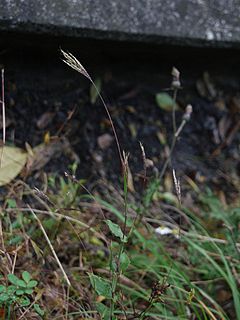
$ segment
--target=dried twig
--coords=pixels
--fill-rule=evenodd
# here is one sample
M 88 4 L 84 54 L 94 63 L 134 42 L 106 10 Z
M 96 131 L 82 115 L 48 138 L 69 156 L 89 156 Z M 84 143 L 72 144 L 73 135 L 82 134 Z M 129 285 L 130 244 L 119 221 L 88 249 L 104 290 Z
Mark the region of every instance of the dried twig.
M 4 84 L 4 69 L 2 69 L 1 72 L 1 82 L 2 98 L 1 102 L 2 106 L 2 126 L 3 140 L 3 144 L 1 152 L 0 164 L 0 168 L 2 166 L 3 154 L 3 148 L 5 144 L 6 140 L 6 125 L 5 108 L 5 98 L 4 89 L 5 91 Z
M 64 277 L 66 281 L 68 286 L 71 286 L 70 280 L 69 279 L 58 257 L 55 251 L 47 234 L 44 228 L 39 219 L 36 215 L 33 209 L 28 205 L 28 207 L 30 211 L 38 223 L 41 230 L 51 250 L 53 255 L 56 260 L 58 265 L 59 265 L 60 270 L 61 270 Z

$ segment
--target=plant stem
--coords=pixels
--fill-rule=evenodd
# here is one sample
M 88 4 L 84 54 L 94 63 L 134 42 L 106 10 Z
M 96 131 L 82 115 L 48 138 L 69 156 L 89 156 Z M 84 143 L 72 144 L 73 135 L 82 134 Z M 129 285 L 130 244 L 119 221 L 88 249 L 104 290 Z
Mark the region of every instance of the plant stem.
M 96 85 L 90 76 L 89 75 L 89 79 L 92 84 L 94 87 L 104 107 L 106 112 L 112 129 L 114 136 L 118 151 L 119 156 L 121 163 L 122 165 L 123 163 L 123 161 L 122 154 L 118 137 L 115 127 L 113 123 L 112 118 L 109 111 L 107 106 L 103 98 Z
M 176 87 L 173 92 L 173 102 L 174 100 L 172 114 L 173 130 L 173 135 L 175 135 L 176 131 L 176 102 L 178 89 Z
M 119 246 L 119 251 L 116 260 L 116 264 L 117 268 L 116 269 L 116 273 L 114 270 L 112 273 L 112 298 L 110 304 L 110 319 L 113 319 L 114 310 L 115 302 L 115 296 L 117 285 L 121 272 L 121 268 L 120 263 L 121 255 L 123 254 L 125 245 L 124 239 L 126 236 L 127 221 L 128 205 L 128 200 L 127 202 L 128 194 L 128 166 L 127 157 L 124 153 L 123 158 L 124 162 L 123 163 L 124 174 L 123 178 L 124 182 L 123 188 L 124 192 L 124 220 L 123 233 L 123 237 L 120 245 Z

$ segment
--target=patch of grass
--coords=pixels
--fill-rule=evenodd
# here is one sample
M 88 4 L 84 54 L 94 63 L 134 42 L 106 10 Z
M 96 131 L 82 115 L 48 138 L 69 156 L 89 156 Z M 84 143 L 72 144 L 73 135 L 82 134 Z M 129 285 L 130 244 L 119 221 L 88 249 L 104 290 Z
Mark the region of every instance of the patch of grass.
M 115 200 L 110 203 L 99 198 L 93 201 L 91 196 L 80 190 L 78 197 L 71 203 L 71 207 L 60 210 L 53 202 L 49 206 L 48 216 L 60 225 L 57 232 L 51 228 L 45 228 L 65 271 L 72 281 L 69 289 L 57 265 L 51 257 L 51 252 L 38 230 L 37 224 L 32 220 L 27 207 L 21 207 L 8 206 L 4 212 L 3 221 L 5 242 L 7 243 L 8 233 L 12 237 L 17 235 L 23 238 L 31 237 L 31 248 L 23 242 L 15 244 L 16 248 L 23 246 L 22 250 L 32 262 L 29 266 L 29 271 L 33 270 L 34 261 L 38 261 L 37 278 L 42 287 L 43 291 L 40 303 L 48 317 L 54 318 L 57 314 L 67 312 L 68 319 L 74 319 L 84 314 L 86 317 L 97 318 L 99 314 L 104 319 L 114 318 L 141 319 L 190 319 L 240 319 L 239 310 L 239 246 L 240 240 L 237 230 L 240 218 L 238 208 L 223 208 L 219 200 L 209 190 L 199 196 L 199 205 L 201 214 L 197 215 L 188 209 L 181 209 L 190 221 L 180 232 L 180 239 L 175 233 L 165 236 L 156 234 L 157 218 L 162 225 L 161 217 L 155 217 L 154 223 L 151 222 L 151 214 L 146 214 L 136 226 L 136 219 L 141 211 L 135 204 L 128 203 L 131 213 L 125 222 L 124 211 L 119 209 L 124 201 L 124 194 L 121 203 Z M 69 296 L 65 299 L 61 310 L 57 311 L 51 308 L 52 298 L 46 301 L 49 283 L 45 269 L 46 263 L 51 265 L 47 273 L 54 278 L 55 285 L 51 284 L 51 291 L 64 285 L 65 296 L 69 292 Z M 59 195 L 63 194 L 61 188 L 70 193 L 74 192 L 76 181 L 69 179 L 67 183 L 60 185 Z M 21 254 L 16 261 L 17 269 L 25 267 Z M 47 225 L 49 218 L 35 211 L 42 221 L 42 225 Z M 20 213 L 22 228 L 12 228 L 18 219 Z M 158 201 L 152 201 L 151 206 L 162 206 Z M 12 221 L 10 234 L 6 231 L 9 227 L 8 218 Z M 125 223 L 127 237 L 122 237 Z M 59 292 L 55 298 L 61 300 L 62 296 Z M 172 229 L 179 227 L 177 223 L 172 225 Z M 95 212 L 95 217 L 91 217 L 91 212 Z M 69 260 L 79 256 L 79 260 Z M 56 204 L 61 200 L 55 197 Z M 99 215 L 104 214 L 105 220 Z M 34 301 L 30 297 L 30 304 Z M 212 228 L 213 223 L 216 227 Z

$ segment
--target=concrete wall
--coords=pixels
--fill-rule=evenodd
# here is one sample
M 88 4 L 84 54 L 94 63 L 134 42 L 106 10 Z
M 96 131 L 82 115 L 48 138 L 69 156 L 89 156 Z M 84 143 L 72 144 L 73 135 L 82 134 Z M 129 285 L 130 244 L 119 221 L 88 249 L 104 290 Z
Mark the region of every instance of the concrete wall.
M 240 40 L 240 0 L 0 0 L 0 30 L 5 31 L 11 30 L 19 32 L 44 33 L 55 35 L 126 40 L 150 41 L 160 43 L 184 44 L 212 46 L 239 46 Z

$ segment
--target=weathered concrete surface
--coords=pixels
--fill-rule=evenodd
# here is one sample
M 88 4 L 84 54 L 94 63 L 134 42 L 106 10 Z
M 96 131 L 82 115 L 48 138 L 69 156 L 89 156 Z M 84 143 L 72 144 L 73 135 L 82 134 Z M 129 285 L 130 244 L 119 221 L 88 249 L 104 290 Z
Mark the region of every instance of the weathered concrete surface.
M 0 30 L 11 30 L 20 32 L 43 33 L 58 35 L 125 40 L 152 41 L 161 43 L 166 42 L 174 44 L 182 44 L 218 46 L 240 46 L 240 0 L 0 0 Z

